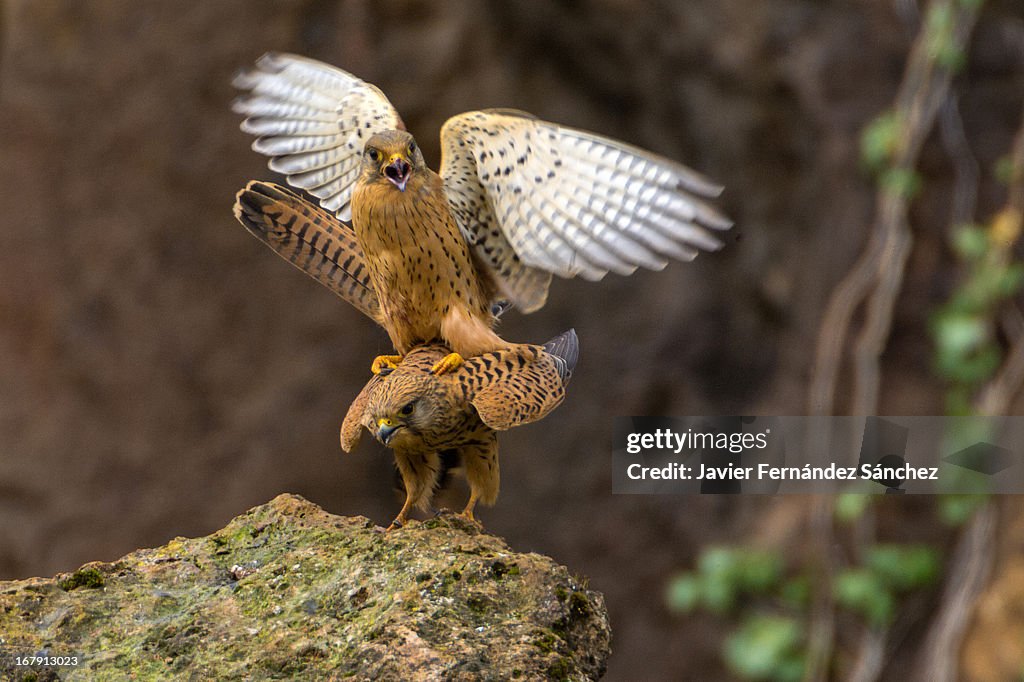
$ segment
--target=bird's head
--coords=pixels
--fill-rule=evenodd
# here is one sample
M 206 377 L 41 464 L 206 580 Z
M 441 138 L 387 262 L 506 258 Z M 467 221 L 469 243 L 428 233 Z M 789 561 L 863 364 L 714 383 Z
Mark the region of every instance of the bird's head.
M 425 167 L 423 156 L 412 135 L 403 130 L 390 130 L 373 135 L 365 144 L 362 165 L 362 174 L 365 181 L 374 182 L 389 183 L 401 191 L 405 191 L 411 178 Z
M 436 424 L 438 408 L 437 379 L 431 375 L 413 375 L 396 373 L 385 380 L 380 389 L 371 398 L 366 410 L 366 425 L 377 440 L 388 447 L 415 449 L 424 444 L 424 438 L 428 439 Z

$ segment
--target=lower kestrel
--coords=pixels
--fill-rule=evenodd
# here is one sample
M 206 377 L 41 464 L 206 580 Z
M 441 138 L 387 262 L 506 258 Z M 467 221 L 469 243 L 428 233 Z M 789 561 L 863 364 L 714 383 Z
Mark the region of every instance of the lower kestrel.
M 494 332 L 494 301 L 505 300 L 527 313 L 544 306 L 552 275 L 599 280 L 609 272 L 628 275 L 640 267 L 661 270 L 670 259 L 693 260 L 699 249 L 715 250 L 722 245 L 713 233 L 732 224 L 704 200 L 719 195 L 721 188 L 684 166 L 627 144 L 538 119 L 521 111 L 498 109 L 468 112 L 450 118 L 441 129 L 442 160 L 439 174 L 431 171 L 393 106 L 379 89 L 338 68 L 291 54 L 267 54 L 235 79 L 235 85 L 249 93 L 235 101 L 234 110 L 246 116 L 241 129 L 258 136 L 252 148 L 270 157 L 270 168 L 286 175 L 289 183 L 314 195 L 325 209 L 352 223 L 355 246 L 377 301 L 376 310 L 399 356 L 380 356 L 372 369 L 395 365 L 414 345 L 439 339 L 453 351 L 434 367 L 435 372 L 453 371 L 465 357 L 513 347 Z
M 379 442 L 392 449 L 406 492 L 406 501 L 389 529 L 405 524 L 413 508 L 425 509 L 429 505 L 446 461 L 454 459 L 461 464 L 470 488 L 470 498 L 461 515 L 471 521 L 476 503 L 493 504 L 498 497 L 499 483 L 497 432 L 542 419 L 561 403 L 578 358 L 578 338 L 571 330 L 541 346 L 524 345 L 513 351 L 488 352 L 471 358 L 452 371 L 438 376 L 431 368 L 451 350 L 440 344 L 426 344 L 411 349 L 397 368 L 373 376 L 350 406 L 341 430 L 341 446 L 348 453 L 356 446 L 363 427 L 370 431 Z

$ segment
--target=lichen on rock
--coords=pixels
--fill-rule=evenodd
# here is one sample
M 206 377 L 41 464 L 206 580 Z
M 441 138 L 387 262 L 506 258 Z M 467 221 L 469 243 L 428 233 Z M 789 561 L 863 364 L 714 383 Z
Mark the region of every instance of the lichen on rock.
M 172 679 L 389 679 L 414 680 L 597 679 L 604 672 L 611 637 L 603 597 L 546 556 L 514 553 L 503 541 L 450 514 L 386 534 L 364 517 L 337 517 L 296 495 L 283 495 L 242 515 L 208 537 L 174 540 L 160 548 L 139 550 L 111 563 L 91 563 L 70 574 L 0 583 L 0 678 L 17 680 Z M 16 666 L 17 655 L 79 656 L 78 667 Z

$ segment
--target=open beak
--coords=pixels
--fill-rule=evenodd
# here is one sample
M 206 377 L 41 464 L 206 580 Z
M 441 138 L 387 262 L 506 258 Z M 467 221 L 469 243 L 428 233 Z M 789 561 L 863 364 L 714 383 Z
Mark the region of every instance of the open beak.
M 412 170 L 411 166 L 407 160 L 400 154 L 393 154 L 390 159 L 388 165 L 384 168 L 383 172 L 389 181 L 397 187 L 400 191 L 404 192 Z
M 391 418 L 383 418 L 378 420 L 377 427 L 376 437 L 382 444 L 387 445 L 395 433 L 401 426 L 397 424 Z

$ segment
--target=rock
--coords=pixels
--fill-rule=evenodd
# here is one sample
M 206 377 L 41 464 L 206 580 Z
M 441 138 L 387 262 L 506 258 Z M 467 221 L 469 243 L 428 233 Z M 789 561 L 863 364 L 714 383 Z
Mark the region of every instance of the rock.
M 285 494 L 240 516 L 210 536 L 193 539 L 177 538 L 159 548 L 138 550 L 113 563 L 89 563 L 71 574 L 0 583 L 0 678 L 18 680 L 75 679 L 387 679 L 420 680 L 597 679 L 603 674 L 610 649 L 610 632 L 603 597 L 546 556 L 515 553 L 501 540 L 450 514 L 385 534 L 365 517 L 335 517 L 299 496 Z M 80 656 L 78 667 L 16 667 L 16 655 Z

